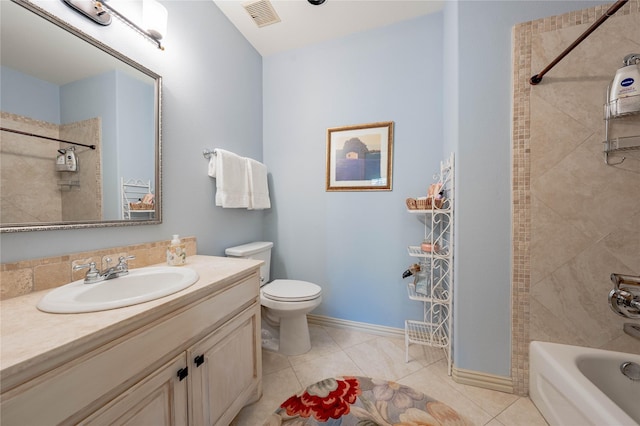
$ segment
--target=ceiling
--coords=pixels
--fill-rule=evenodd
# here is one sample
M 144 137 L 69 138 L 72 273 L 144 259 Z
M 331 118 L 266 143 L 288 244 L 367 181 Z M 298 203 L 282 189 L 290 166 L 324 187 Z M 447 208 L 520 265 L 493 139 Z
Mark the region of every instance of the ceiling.
M 271 4 L 280 18 L 280 22 L 259 28 L 242 5 L 255 0 L 213 0 L 222 11 L 263 57 L 279 52 L 292 49 L 413 18 L 438 11 L 442 8 L 443 2 L 434 0 L 326 0 L 324 4 L 315 6 L 304 0 L 271 0 Z M 0 0 L 1 11 L 0 16 L 1 64 L 16 69 L 40 79 L 61 85 L 119 66 L 120 62 L 107 54 L 95 56 L 93 52 L 100 50 L 81 41 L 69 33 L 60 29 L 12 2 Z M 69 64 L 78 56 L 84 59 L 72 66 L 56 67 L 59 63 Z M 50 50 L 50 44 L 60 46 L 71 46 L 60 52 Z M 53 60 L 65 56 L 63 61 Z M 33 52 L 27 56 L 24 52 Z M 52 43 L 41 43 L 45 40 Z
M 441 10 L 445 1 L 435 0 L 326 0 L 324 4 L 315 7 L 306 0 L 271 0 L 272 7 L 280 18 L 280 22 L 259 28 L 243 5 L 255 0 L 212 0 L 263 57 L 287 50 L 296 48 L 362 31 L 384 26 Z

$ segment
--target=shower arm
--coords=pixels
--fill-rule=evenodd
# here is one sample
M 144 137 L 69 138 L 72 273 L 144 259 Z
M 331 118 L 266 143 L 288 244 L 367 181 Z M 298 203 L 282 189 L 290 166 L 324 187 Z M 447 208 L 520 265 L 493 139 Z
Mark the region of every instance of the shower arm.
M 529 81 L 531 85 L 536 85 L 540 83 L 544 75 L 549 71 L 586 38 L 605 21 L 627 3 L 629 0 L 617 0 L 612 6 L 581 35 L 545 68 L 539 73 L 531 77 Z

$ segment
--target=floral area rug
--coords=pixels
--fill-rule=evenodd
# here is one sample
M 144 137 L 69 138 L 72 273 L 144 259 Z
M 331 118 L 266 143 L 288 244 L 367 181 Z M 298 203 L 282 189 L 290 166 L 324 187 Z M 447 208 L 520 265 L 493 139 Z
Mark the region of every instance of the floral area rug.
M 393 382 L 354 376 L 346 376 L 326 379 L 311 385 L 301 392 L 288 398 L 265 422 L 263 426 L 312 426 L 319 425 L 342 426 L 419 426 L 434 425 L 461 426 L 467 424 L 457 412 L 447 405 L 409 387 Z

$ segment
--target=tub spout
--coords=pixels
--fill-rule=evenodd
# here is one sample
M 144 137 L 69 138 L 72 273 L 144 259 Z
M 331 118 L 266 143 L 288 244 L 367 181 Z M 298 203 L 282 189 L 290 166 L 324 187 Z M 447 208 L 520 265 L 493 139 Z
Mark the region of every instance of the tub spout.
M 623 331 L 630 336 L 640 340 L 640 325 L 632 323 L 625 323 L 623 326 Z

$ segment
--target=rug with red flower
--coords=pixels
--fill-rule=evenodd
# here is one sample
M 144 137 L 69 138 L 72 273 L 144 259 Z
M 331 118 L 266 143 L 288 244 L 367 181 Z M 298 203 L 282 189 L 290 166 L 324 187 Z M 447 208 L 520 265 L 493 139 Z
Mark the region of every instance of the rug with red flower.
M 447 405 L 409 387 L 393 382 L 355 376 L 346 376 L 326 379 L 311 385 L 301 392 L 288 398 L 265 422 L 264 426 L 284 425 L 289 426 L 310 426 L 319 425 L 342 426 L 403 426 L 450 425 L 461 426 L 467 424 L 457 412 Z

